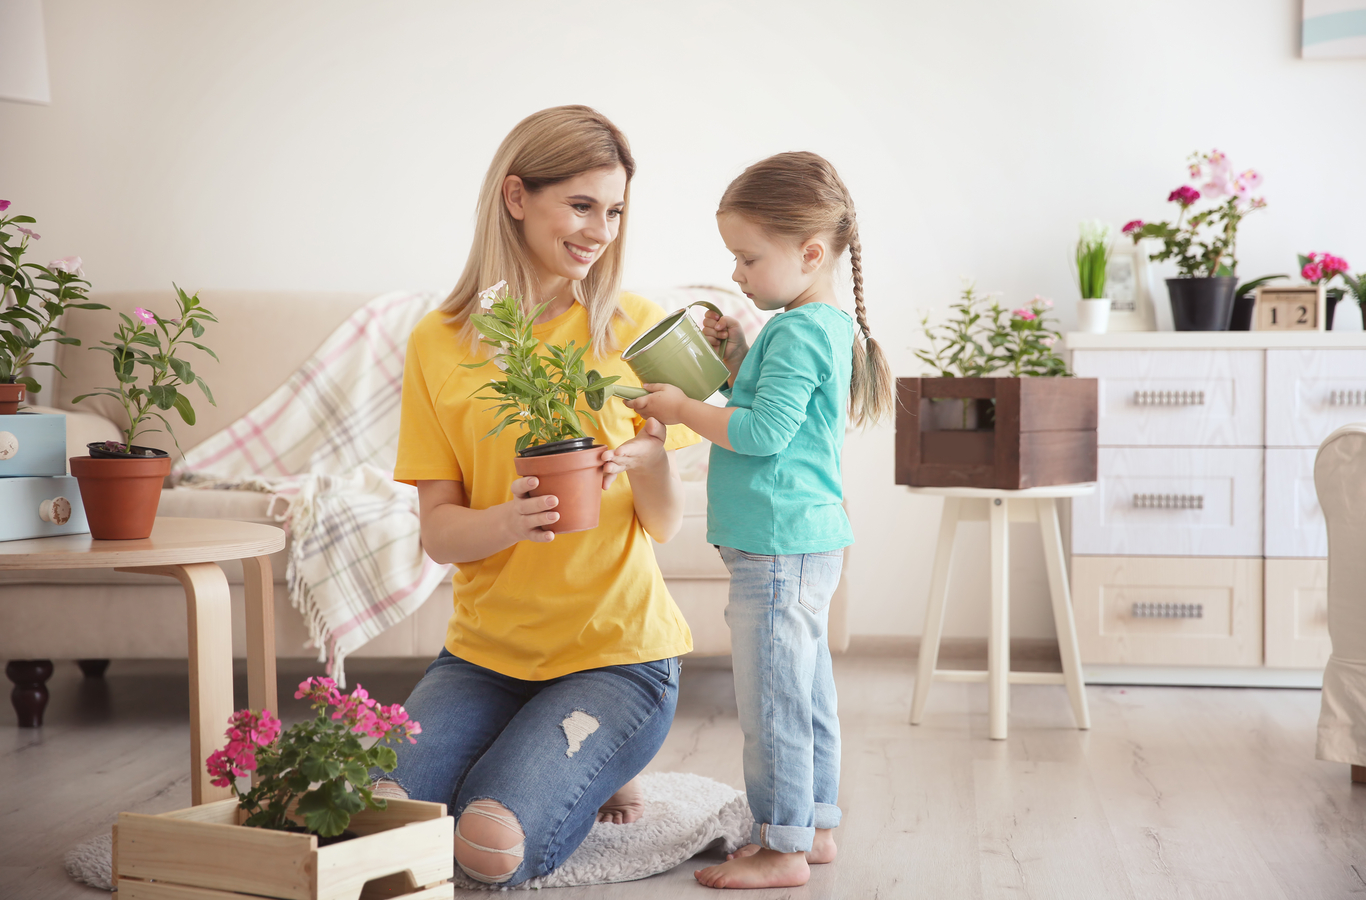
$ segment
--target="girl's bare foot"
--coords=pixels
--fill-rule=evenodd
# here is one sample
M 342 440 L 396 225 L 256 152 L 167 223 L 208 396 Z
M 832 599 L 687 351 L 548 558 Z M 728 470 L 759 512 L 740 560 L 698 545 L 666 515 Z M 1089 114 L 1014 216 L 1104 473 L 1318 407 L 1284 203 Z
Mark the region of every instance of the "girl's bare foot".
M 810 864 L 826 864 L 834 861 L 838 853 L 838 848 L 833 833 L 833 829 L 816 829 L 812 849 L 806 853 L 806 861 Z M 758 844 L 748 844 L 728 856 L 727 860 L 754 855 L 760 848 Z
M 617 791 L 598 811 L 597 821 L 615 824 L 629 824 L 638 820 L 644 812 L 644 796 L 637 779 L 633 779 Z
M 725 863 L 695 871 L 695 877 L 702 885 L 714 888 L 747 889 L 773 887 L 794 887 L 806 884 L 810 876 L 810 870 L 804 852 L 782 853 L 765 848 L 759 848 L 754 853 L 744 856 L 736 855 Z

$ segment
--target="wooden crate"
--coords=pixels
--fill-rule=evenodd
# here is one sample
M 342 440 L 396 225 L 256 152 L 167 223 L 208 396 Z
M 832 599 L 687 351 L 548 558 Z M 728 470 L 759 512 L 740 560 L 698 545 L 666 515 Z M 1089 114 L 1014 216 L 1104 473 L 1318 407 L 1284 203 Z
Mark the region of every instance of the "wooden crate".
M 350 829 L 361 836 L 321 848 L 315 835 L 244 827 L 235 798 L 158 815 L 121 814 L 115 827 L 113 864 L 118 900 L 238 900 L 265 897 L 281 900 L 373 900 L 384 897 L 424 900 L 454 897 L 453 824 L 443 804 L 390 799 L 384 811 L 365 811 L 352 817 Z
M 915 486 L 996 488 L 1013 490 L 1097 480 L 1097 379 L 1041 377 L 1035 378 L 901 378 L 897 380 L 898 404 L 896 426 L 896 483 Z M 964 399 L 981 401 L 978 408 L 995 411 L 992 427 L 973 430 L 935 430 L 930 423 L 930 399 Z

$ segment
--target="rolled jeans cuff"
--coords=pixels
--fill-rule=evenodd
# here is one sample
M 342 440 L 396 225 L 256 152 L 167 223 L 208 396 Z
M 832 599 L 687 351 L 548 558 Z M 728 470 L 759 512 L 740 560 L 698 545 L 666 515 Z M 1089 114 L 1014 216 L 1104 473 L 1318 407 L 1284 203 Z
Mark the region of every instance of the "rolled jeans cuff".
M 756 823 L 752 830 L 751 841 L 765 848 L 783 853 L 805 852 L 812 850 L 815 828 L 802 826 L 782 826 Z
M 838 805 L 815 802 L 814 823 L 814 829 L 832 829 L 838 827 L 842 820 L 842 812 Z

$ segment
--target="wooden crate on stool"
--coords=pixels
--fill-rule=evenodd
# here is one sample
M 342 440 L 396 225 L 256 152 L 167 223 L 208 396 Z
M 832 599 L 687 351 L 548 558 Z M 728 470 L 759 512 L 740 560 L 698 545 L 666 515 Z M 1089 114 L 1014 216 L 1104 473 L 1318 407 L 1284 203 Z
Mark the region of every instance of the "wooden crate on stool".
M 118 900 L 258 900 L 263 897 L 279 900 L 372 900 L 397 896 L 409 900 L 435 900 L 454 897 L 453 824 L 444 804 L 389 799 L 386 810 L 367 810 L 352 816 L 349 828 L 360 836 L 319 848 L 316 835 L 242 826 L 236 798 L 157 815 L 121 813 L 114 829 L 113 874 Z
M 1097 476 L 1097 380 L 1065 377 L 1030 377 L 1022 378 L 897 378 L 896 461 L 896 484 L 925 487 L 972 487 L 1011 490 L 1095 481 Z M 935 428 L 931 411 L 931 400 L 963 400 L 966 413 L 974 413 L 981 425 L 974 428 Z

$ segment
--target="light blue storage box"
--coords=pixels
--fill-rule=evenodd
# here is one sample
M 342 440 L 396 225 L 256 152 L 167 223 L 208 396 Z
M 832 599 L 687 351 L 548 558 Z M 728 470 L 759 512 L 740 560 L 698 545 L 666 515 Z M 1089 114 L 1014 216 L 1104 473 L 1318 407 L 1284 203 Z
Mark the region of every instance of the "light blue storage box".
M 21 477 L 0 479 L 0 541 L 19 540 L 59 535 L 85 533 L 89 531 L 77 481 L 74 477 L 64 475 L 55 477 Z
M 66 416 L 59 414 L 20 413 L 13 415 L 0 415 L 0 478 L 35 476 L 63 476 L 67 474 L 66 441 Z

